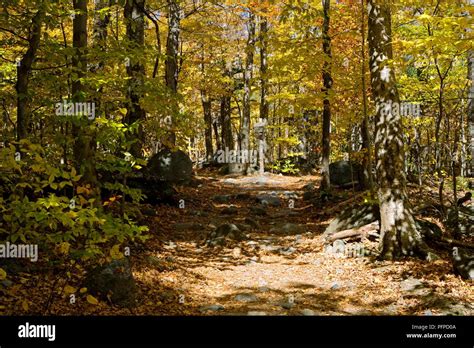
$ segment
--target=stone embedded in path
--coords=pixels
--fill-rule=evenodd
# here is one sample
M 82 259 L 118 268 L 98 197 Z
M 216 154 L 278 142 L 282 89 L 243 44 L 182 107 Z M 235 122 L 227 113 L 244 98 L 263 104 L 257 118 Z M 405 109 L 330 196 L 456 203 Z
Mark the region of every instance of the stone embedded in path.
M 440 314 L 441 315 L 445 315 L 445 316 L 449 315 L 466 316 L 470 316 L 474 315 L 474 305 L 469 303 L 465 303 L 459 302 L 461 303 L 453 302 L 448 302 L 442 305 L 443 309 Z
M 235 195 L 234 198 L 238 200 L 243 200 L 250 199 L 252 197 L 251 194 L 247 193 L 239 193 Z
M 256 202 L 265 206 L 270 206 L 277 207 L 281 205 L 281 200 L 277 196 L 265 194 L 264 195 L 260 195 L 256 196 Z
M 250 311 L 246 314 L 249 316 L 266 316 L 267 314 L 266 312 L 262 311 Z
M 223 306 L 219 304 L 214 304 L 212 305 L 202 306 L 200 309 L 201 312 L 212 311 L 217 311 L 224 310 L 224 306 Z
M 241 255 L 241 248 L 237 247 L 233 249 L 232 254 L 234 258 L 239 258 Z
M 230 224 L 226 223 L 226 224 L 221 225 L 215 230 L 210 232 L 206 240 L 206 245 L 211 246 L 224 245 L 227 239 L 242 241 L 248 237 L 234 224 Z
M 238 228 L 242 231 L 248 231 L 252 229 L 252 226 L 245 224 L 238 223 L 236 224 Z
M 195 231 L 204 230 L 204 226 L 202 224 L 193 222 L 186 222 L 184 223 L 177 223 L 173 225 L 173 228 L 178 231 L 189 230 Z
M 263 207 L 257 206 L 250 206 L 249 209 L 252 214 L 262 216 L 267 215 L 267 211 Z
M 407 278 L 400 283 L 400 287 L 402 291 L 409 292 L 411 292 L 424 287 L 424 285 L 422 281 L 418 279 L 414 278 Z
M 283 248 L 279 249 L 279 253 L 283 255 L 289 255 L 293 254 L 296 250 L 295 248 L 290 246 L 291 247 Z
M 280 249 L 280 247 L 275 245 L 267 245 L 265 244 L 261 246 L 261 249 L 265 251 L 271 251 L 269 252 L 279 251 Z
M 235 205 L 231 205 L 227 207 L 226 207 L 221 210 L 221 214 L 228 215 L 233 215 L 238 214 L 238 209 Z
M 212 200 L 217 203 L 227 203 L 231 201 L 233 197 L 232 195 L 217 195 L 213 196 Z
M 258 301 L 258 297 L 253 294 L 245 293 L 241 293 L 243 294 L 237 294 L 234 298 L 236 301 L 241 302 L 254 302 Z
M 286 199 L 296 199 L 298 198 L 298 194 L 296 192 L 290 191 L 285 191 L 282 193 L 283 195 Z
M 288 235 L 294 235 L 304 233 L 304 228 L 300 225 L 295 224 L 291 223 L 286 223 L 280 226 L 277 226 L 271 229 L 270 232 Z
M 309 309 L 304 308 L 306 309 L 301 310 L 301 314 L 304 316 L 315 316 L 315 312 L 313 310 Z
M 289 309 L 288 310 L 293 308 L 296 305 L 292 302 L 282 302 L 284 303 L 280 303 L 280 306 L 285 309 Z
M 244 219 L 244 223 L 252 227 L 253 228 L 258 228 L 259 226 L 259 225 L 258 221 L 255 220 L 251 218 L 247 217 Z

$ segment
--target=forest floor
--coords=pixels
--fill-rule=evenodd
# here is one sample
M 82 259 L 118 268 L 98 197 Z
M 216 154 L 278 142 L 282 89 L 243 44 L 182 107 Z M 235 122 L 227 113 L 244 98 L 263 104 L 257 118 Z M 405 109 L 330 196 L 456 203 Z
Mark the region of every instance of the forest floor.
M 151 237 L 140 250 L 133 249 L 130 259 L 139 290 L 138 305 L 130 309 L 116 307 L 102 301 L 97 304 L 90 304 L 81 297 L 72 305 L 63 293 L 50 300 L 49 314 L 104 315 L 441 315 L 474 315 L 474 292 L 472 284 L 453 274 L 448 252 L 439 251 L 443 259 L 432 262 L 411 259 L 395 262 L 377 261 L 370 257 L 348 258 L 335 258 L 324 253 L 322 234 L 330 221 L 343 209 L 350 205 L 357 193 L 350 191 L 338 191 L 334 199 L 319 206 L 307 207 L 308 203 L 301 198 L 304 185 L 319 180 L 313 176 L 289 177 L 268 174 L 262 177 L 216 177 L 209 175 L 198 177 L 202 184 L 197 188 L 180 187 L 180 197 L 185 203 L 184 207 L 156 206 L 156 216 L 147 216 Z M 46 294 L 59 285 L 53 274 L 34 279 L 32 275 L 23 275 L 22 288 L 18 290 L 18 294 L 27 292 L 29 301 L 26 305 L 12 299 L 8 301 L 7 314 L 20 314 L 21 308 L 29 314 L 41 312 Z M 208 247 L 204 243 L 212 227 L 227 223 L 249 223 L 255 226 L 247 231 L 248 239 L 243 241 L 231 241 L 225 246 Z M 252 207 L 256 207 L 255 196 L 264 193 L 277 193 L 283 205 L 276 207 L 268 207 L 256 214 Z M 282 233 L 280 227 L 287 223 L 297 224 L 303 228 L 299 233 Z M 233 198 L 227 202 L 220 204 L 211 199 L 217 195 Z M 414 192 L 410 199 L 428 199 L 425 191 L 420 197 Z M 226 206 L 235 205 L 230 214 L 226 214 Z M 293 208 L 288 200 L 295 194 Z

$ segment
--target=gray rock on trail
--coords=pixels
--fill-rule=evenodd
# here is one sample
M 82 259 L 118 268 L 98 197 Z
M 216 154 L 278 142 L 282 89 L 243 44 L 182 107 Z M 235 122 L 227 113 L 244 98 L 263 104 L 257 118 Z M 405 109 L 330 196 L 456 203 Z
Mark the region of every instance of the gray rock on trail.
M 296 253 L 296 249 L 293 247 L 289 247 L 285 248 L 281 248 L 279 249 L 279 253 L 282 255 L 292 255 L 295 251 Z
M 212 200 L 217 203 L 223 204 L 225 203 L 229 203 L 233 198 L 233 196 L 231 195 L 217 195 L 213 196 Z
M 228 174 L 241 174 L 245 172 L 246 172 L 248 166 L 247 164 L 237 163 L 229 163 L 228 165 L 227 163 L 228 170 Z
M 237 200 L 246 200 L 251 198 L 252 196 L 251 194 L 247 193 L 238 193 L 233 197 Z
M 171 183 L 189 184 L 192 180 L 193 174 L 193 165 L 191 160 L 187 154 L 180 150 L 172 152 L 170 149 L 164 149 L 152 156 L 148 163 L 146 169 L 147 173 L 152 176 Z
M 280 226 L 276 226 L 271 229 L 270 232 L 275 233 L 287 235 L 295 235 L 304 233 L 305 229 L 300 225 L 291 223 L 286 223 Z
M 332 220 L 328 227 L 326 229 L 324 233 L 325 237 L 337 232 L 349 229 L 358 228 L 371 223 L 377 220 L 379 220 L 380 216 L 378 205 L 358 205 L 344 209 L 336 218 Z
M 274 252 L 278 251 L 282 248 L 276 245 L 271 245 L 263 244 L 260 248 L 265 251 Z
M 303 200 L 305 201 L 309 201 L 315 199 L 318 195 L 319 193 L 317 192 L 316 185 L 313 183 L 309 183 L 304 186 L 303 187 Z
M 204 230 L 205 229 L 203 225 L 199 223 L 191 222 L 187 222 L 183 223 L 177 223 L 173 225 L 173 228 L 177 231 L 189 230 L 196 231 Z
M 260 206 L 250 206 L 249 209 L 252 214 L 260 216 L 263 216 L 267 215 L 267 212 L 265 208 Z
M 474 315 L 474 306 L 473 304 L 458 302 L 454 303 L 450 302 L 452 303 L 447 303 L 443 304 L 443 308 L 441 312 L 440 311 L 440 315 L 449 316 L 470 316 Z
M 423 288 L 424 286 L 423 282 L 421 280 L 414 278 L 408 278 L 400 282 L 400 289 L 405 292 L 412 292 L 419 289 Z
M 277 207 L 281 205 L 281 201 L 278 197 L 273 195 L 269 195 L 265 194 L 266 195 L 260 195 L 256 196 L 256 202 L 265 206 L 270 206 Z
M 130 261 L 126 258 L 113 261 L 104 265 L 96 267 L 88 272 L 84 285 L 93 296 L 94 294 L 106 302 L 109 296 L 110 300 L 113 304 L 125 307 L 130 307 L 134 305 L 136 301 L 137 287 L 131 270 Z
M 250 311 L 246 314 L 249 316 L 267 316 L 267 313 L 263 311 Z
M 334 218 L 326 229 L 323 235 L 326 238 L 335 233 L 345 230 L 356 229 L 381 219 L 380 216 L 379 206 L 376 204 L 373 205 L 359 204 L 345 209 L 335 218 Z M 425 236 L 437 237 L 441 237 L 442 233 L 441 229 L 436 224 L 426 220 L 419 219 L 415 219 L 417 229 Z
M 339 258 L 343 258 L 345 255 L 346 243 L 342 240 L 339 239 L 334 241 L 332 245 L 326 245 L 324 249 L 324 253 L 330 256 L 333 256 Z
M 298 198 L 298 194 L 295 192 L 289 191 L 285 191 L 282 193 L 286 200 L 287 199 L 292 199 L 294 200 Z
M 251 226 L 247 224 L 237 223 L 236 225 L 240 230 L 244 232 L 249 231 L 252 229 L 252 226 Z
M 250 302 L 254 302 L 258 301 L 258 297 L 255 295 L 253 294 L 243 293 L 241 294 L 237 294 L 234 298 L 236 301 L 241 302 L 246 302 L 246 303 Z
M 244 223 L 250 226 L 255 229 L 260 227 L 259 222 L 249 217 L 247 217 L 244 219 Z
M 225 245 L 226 241 L 230 239 L 230 240 L 234 240 L 241 241 L 247 239 L 247 236 L 234 224 L 230 224 L 226 223 L 226 224 L 221 225 L 215 230 L 210 232 L 206 240 L 206 244 L 209 246 Z
M 315 312 L 313 310 L 309 309 L 304 308 L 306 309 L 301 310 L 301 314 L 304 316 L 315 316 Z
M 214 304 L 212 305 L 202 306 L 200 309 L 201 312 L 212 311 L 219 311 L 224 310 L 224 306 L 223 306 L 219 304 Z
M 231 206 L 226 207 L 221 210 L 221 214 L 226 215 L 233 215 L 238 214 L 238 208 L 234 205 L 229 205 Z

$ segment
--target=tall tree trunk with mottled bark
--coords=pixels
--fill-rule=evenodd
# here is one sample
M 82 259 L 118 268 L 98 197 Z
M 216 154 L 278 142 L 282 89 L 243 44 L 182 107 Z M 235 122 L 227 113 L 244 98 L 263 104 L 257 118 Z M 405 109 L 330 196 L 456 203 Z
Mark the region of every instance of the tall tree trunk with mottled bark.
M 182 11 L 179 4 L 179 0 L 168 0 L 168 31 L 166 47 L 165 72 L 165 83 L 173 97 L 177 94 L 178 88 L 179 64 L 178 66 L 179 44 L 181 28 Z M 167 140 L 168 146 L 172 146 L 176 145 L 176 135 L 173 129 L 173 117 L 171 117 L 171 129 L 169 130 Z M 178 113 L 178 106 L 173 104 L 172 113 Z
M 74 54 L 72 58 L 72 65 L 73 71 L 77 77 L 72 82 L 72 101 L 76 103 L 91 102 L 86 100 L 87 93 L 87 89 L 83 82 L 87 73 L 87 50 L 88 44 L 87 21 L 88 19 L 87 0 L 74 0 L 73 39 Z M 74 144 L 73 149 L 75 162 L 82 176 L 81 183 L 87 185 L 91 185 L 93 196 L 98 196 L 97 185 L 97 178 L 95 162 L 95 151 L 94 140 L 88 118 L 83 115 L 73 119 L 72 133 L 74 137 Z
M 30 98 L 29 93 L 29 77 L 32 67 L 32 65 L 36 57 L 36 53 L 39 47 L 41 38 L 41 26 L 44 14 L 44 9 L 39 9 L 34 16 L 32 20 L 32 25 L 30 30 L 30 34 L 28 38 L 28 49 L 18 64 L 17 71 L 17 80 L 16 84 L 17 100 L 17 141 L 27 137 L 28 130 L 28 126 L 30 122 L 30 113 L 29 102 Z
M 207 162 L 211 162 L 213 158 L 212 128 L 213 127 L 212 120 L 212 102 L 208 95 L 207 95 L 205 91 L 201 91 L 201 97 L 204 117 L 205 129 L 205 142 L 206 158 Z
M 266 123 L 268 119 L 269 108 L 267 99 L 268 87 L 268 79 L 267 75 L 268 69 L 268 21 L 266 16 L 261 16 L 260 19 L 259 41 L 260 45 L 260 87 L 261 91 L 260 100 L 260 108 L 259 113 L 261 122 Z M 259 173 L 264 175 L 266 140 L 266 134 L 265 129 L 263 129 L 258 140 L 259 144 Z
M 362 89 L 363 119 L 361 128 L 361 132 L 363 155 L 362 165 L 363 167 L 363 173 L 361 185 L 363 189 L 370 190 L 372 194 L 374 187 L 373 183 L 372 164 L 371 143 L 369 131 L 369 122 L 367 102 L 366 77 L 366 71 L 365 30 L 365 11 L 364 0 L 361 0 L 361 51 L 361 77 Z
M 395 73 L 390 63 L 392 59 L 392 50 L 391 15 L 389 2 L 385 0 L 368 0 L 368 24 L 369 32 L 368 39 L 370 55 L 371 87 L 376 107 L 375 127 L 376 131 L 375 139 L 376 165 L 381 222 L 380 226 L 381 242 L 381 259 L 393 259 L 404 256 L 419 255 L 426 257 L 430 255 L 420 233 L 416 228 L 415 221 L 407 200 L 406 183 L 404 168 L 404 155 L 403 132 L 401 118 L 398 110 L 399 97 L 396 85 Z
M 240 134 L 241 132 L 240 149 L 242 151 L 250 151 L 250 134 L 251 112 L 251 89 L 253 73 L 254 63 L 255 41 L 256 24 L 255 23 L 255 16 L 249 9 L 248 14 L 247 30 L 248 34 L 246 50 L 246 59 L 244 71 L 244 83 L 243 106 L 243 111 L 241 129 Z
M 474 177 L 474 51 L 469 51 L 468 58 L 468 76 L 470 83 L 469 87 L 468 112 L 469 133 L 470 139 L 470 153 L 471 157 L 470 166 L 470 175 Z
M 127 113 L 124 120 L 126 124 L 130 125 L 145 120 L 146 115 L 145 111 L 140 104 L 140 100 L 143 95 L 143 90 L 145 73 L 145 69 L 140 56 L 137 51 L 144 48 L 144 41 L 145 20 L 143 10 L 145 6 L 145 0 L 126 0 L 124 11 L 124 16 L 126 23 L 126 34 L 130 50 L 132 54 L 128 59 L 127 74 L 129 78 L 128 84 L 127 97 L 128 104 Z M 128 140 L 135 140 L 131 146 L 130 153 L 136 157 L 142 157 L 142 151 L 144 140 L 143 126 L 139 125 L 137 134 L 132 135 Z
M 323 116 L 322 139 L 322 173 L 321 190 L 328 191 L 330 190 L 330 175 L 329 171 L 330 153 L 330 141 L 331 115 L 330 94 L 333 82 L 331 74 L 332 57 L 331 50 L 331 39 L 329 34 L 330 22 L 330 0 L 322 0 L 323 4 L 323 32 L 322 30 L 324 59 L 323 66 L 323 88 L 322 90 L 324 95 L 323 104 Z

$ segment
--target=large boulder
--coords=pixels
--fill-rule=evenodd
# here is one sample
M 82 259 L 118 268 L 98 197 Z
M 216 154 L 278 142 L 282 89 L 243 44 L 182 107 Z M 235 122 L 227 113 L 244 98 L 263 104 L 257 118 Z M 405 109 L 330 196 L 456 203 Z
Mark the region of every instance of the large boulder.
M 370 205 L 363 204 L 350 207 L 344 210 L 334 219 L 331 222 L 324 232 L 324 235 L 327 236 L 340 231 L 357 228 L 364 226 L 380 219 L 380 214 L 378 205 Z
M 124 307 L 132 307 L 135 303 L 137 291 L 136 284 L 131 271 L 131 267 L 128 258 L 124 258 L 119 260 L 115 260 L 109 263 L 91 269 L 88 273 L 84 284 L 90 293 L 97 296 L 105 301 L 110 300 L 113 304 Z
M 172 183 L 176 183 L 187 184 L 191 182 L 193 174 L 192 162 L 188 155 L 181 150 L 173 151 L 167 149 L 163 149 L 149 160 L 146 170 L 147 174 L 153 177 Z
M 376 221 L 380 221 L 380 213 L 378 204 L 369 205 L 365 204 L 362 204 L 344 209 L 336 218 L 334 218 L 324 232 L 324 236 L 328 237 L 333 234 L 345 230 L 356 229 Z M 442 231 L 440 227 L 434 223 L 423 219 L 415 219 L 415 223 L 418 230 L 425 236 L 434 239 L 440 238 L 442 235 Z
M 143 202 L 154 205 L 159 204 L 163 204 L 176 205 L 178 202 L 178 194 L 176 190 L 170 182 L 151 176 L 147 176 L 138 175 L 127 178 L 127 185 L 131 188 L 136 189 L 140 189 L 142 194 L 145 196 Z
M 329 165 L 330 180 L 332 185 L 340 186 L 344 187 L 353 183 L 359 183 L 363 172 L 361 166 L 347 161 L 337 161 Z
M 470 236 L 474 236 L 474 206 L 458 206 L 458 219 L 459 233 Z M 447 224 L 450 228 L 454 229 L 456 225 L 456 211 L 451 207 L 448 211 Z
M 176 205 L 178 200 L 177 197 L 177 192 L 170 182 L 167 182 L 154 176 L 149 175 L 144 171 L 130 173 L 126 179 L 127 186 L 131 189 L 139 190 L 144 196 L 140 202 L 154 205 L 159 204 L 165 204 Z M 101 185 L 101 198 L 105 201 L 115 194 L 123 195 L 123 191 L 112 189 L 114 184 L 123 182 L 124 178 L 121 174 L 109 171 L 103 170 L 99 172 L 99 181 Z M 125 200 L 129 202 L 133 201 L 133 195 L 130 190 L 125 196 Z

